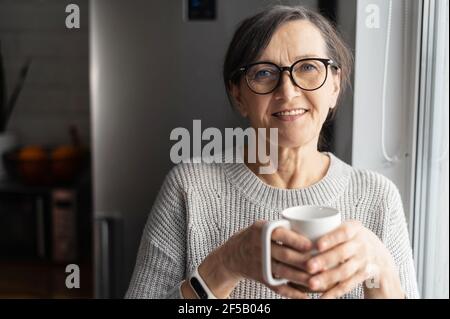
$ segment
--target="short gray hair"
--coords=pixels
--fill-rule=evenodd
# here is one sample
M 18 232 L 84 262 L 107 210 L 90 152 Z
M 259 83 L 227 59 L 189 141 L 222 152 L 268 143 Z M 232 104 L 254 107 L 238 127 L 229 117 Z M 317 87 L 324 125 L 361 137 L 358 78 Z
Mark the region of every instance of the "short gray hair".
M 288 6 L 278 5 L 267 8 L 260 12 L 242 21 L 235 32 L 227 51 L 223 67 L 223 78 L 224 82 L 230 102 L 232 102 L 230 91 L 232 84 L 239 84 L 242 74 L 235 71 L 240 68 L 257 60 L 267 46 L 276 30 L 283 24 L 291 21 L 300 20 L 305 20 L 310 22 L 319 29 L 326 43 L 329 58 L 336 62 L 341 71 L 341 88 L 339 100 L 344 92 L 351 85 L 351 75 L 353 63 L 353 56 L 351 51 L 335 27 L 330 21 L 320 14 L 312 10 L 302 6 Z

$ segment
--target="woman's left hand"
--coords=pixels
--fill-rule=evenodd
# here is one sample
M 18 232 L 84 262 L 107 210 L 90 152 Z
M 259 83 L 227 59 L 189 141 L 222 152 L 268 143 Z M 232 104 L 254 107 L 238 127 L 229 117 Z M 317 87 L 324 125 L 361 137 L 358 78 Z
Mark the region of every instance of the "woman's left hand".
M 307 272 L 313 275 L 309 280 L 309 290 L 317 292 L 323 292 L 322 298 L 337 298 L 349 292 L 359 284 L 368 280 L 364 286 L 365 298 L 404 298 L 399 276 L 393 259 L 390 253 L 377 236 L 358 221 L 348 221 L 333 231 L 319 239 L 316 246 L 319 253 L 304 264 Z

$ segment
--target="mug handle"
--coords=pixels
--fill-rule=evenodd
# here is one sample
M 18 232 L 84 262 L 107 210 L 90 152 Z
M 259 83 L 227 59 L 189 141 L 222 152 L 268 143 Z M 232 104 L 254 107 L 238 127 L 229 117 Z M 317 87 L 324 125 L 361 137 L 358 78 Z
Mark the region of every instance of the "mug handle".
M 290 229 L 290 221 L 282 219 L 280 220 L 269 222 L 264 225 L 262 232 L 262 240 L 263 246 L 262 244 L 263 267 L 263 277 L 266 282 L 270 285 L 275 286 L 285 284 L 289 281 L 285 279 L 280 279 L 274 278 L 272 274 L 271 257 L 271 235 L 275 228 L 282 227 Z

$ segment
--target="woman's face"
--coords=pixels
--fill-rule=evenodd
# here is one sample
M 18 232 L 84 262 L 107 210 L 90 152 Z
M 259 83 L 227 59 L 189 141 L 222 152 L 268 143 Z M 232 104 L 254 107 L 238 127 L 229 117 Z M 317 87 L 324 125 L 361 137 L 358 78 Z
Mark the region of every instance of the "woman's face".
M 334 72 L 328 66 L 328 78 L 322 87 L 314 91 L 304 91 L 292 83 L 288 72 L 282 72 L 280 85 L 270 94 L 261 95 L 253 93 L 248 87 L 243 76 L 239 86 L 232 86 L 231 93 L 236 101 L 238 110 L 243 116 L 248 118 L 253 128 L 278 128 L 278 144 L 283 147 L 294 148 L 301 147 L 313 143 L 317 145 L 319 134 L 328 114 L 330 108 L 334 108 L 339 94 L 340 86 L 339 72 Z M 269 61 L 281 66 L 290 66 L 296 61 L 303 58 L 328 58 L 325 42 L 319 30 L 308 21 L 301 20 L 289 22 L 281 26 L 274 34 L 269 44 L 257 61 Z M 279 114 L 284 111 L 301 110 L 306 110 L 305 113 L 295 116 Z

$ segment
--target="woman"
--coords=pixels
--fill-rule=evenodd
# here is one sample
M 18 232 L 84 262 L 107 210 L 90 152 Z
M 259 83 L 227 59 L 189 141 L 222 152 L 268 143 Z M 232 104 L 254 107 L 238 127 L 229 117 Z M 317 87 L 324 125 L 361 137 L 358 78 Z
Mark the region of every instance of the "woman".
M 167 176 L 149 216 L 142 239 L 135 269 L 126 298 L 282 298 L 418 298 L 418 293 L 410 245 L 400 195 L 393 183 L 377 173 L 352 168 L 331 154 L 317 151 L 322 128 L 328 116 L 334 111 L 338 101 L 349 81 L 352 62 L 351 53 L 330 23 L 320 15 L 303 7 L 275 6 L 243 21 L 236 32 L 228 50 L 224 65 L 224 79 L 228 95 L 240 114 L 247 118 L 252 128 L 278 128 L 278 166 L 274 174 L 259 174 L 260 163 L 208 164 L 184 164 L 176 166 Z M 261 243 L 261 230 L 266 221 L 280 218 L 279 213 L 285 208 L 299 205 L 325 205 L 337 208 L 343 216 L 342 225 L 313 244 L 305 237 L 286 229 L 278 228 L 272 234 L 272 268 L 275 276 L 288 279 L 288 284 L 277 286 L 266 285 L 262 276 Z M 376 280 L 370 286 L 366 280 L 374 276 Z M 315 248 L 320 252 L 312 257 L 311 248 Z

